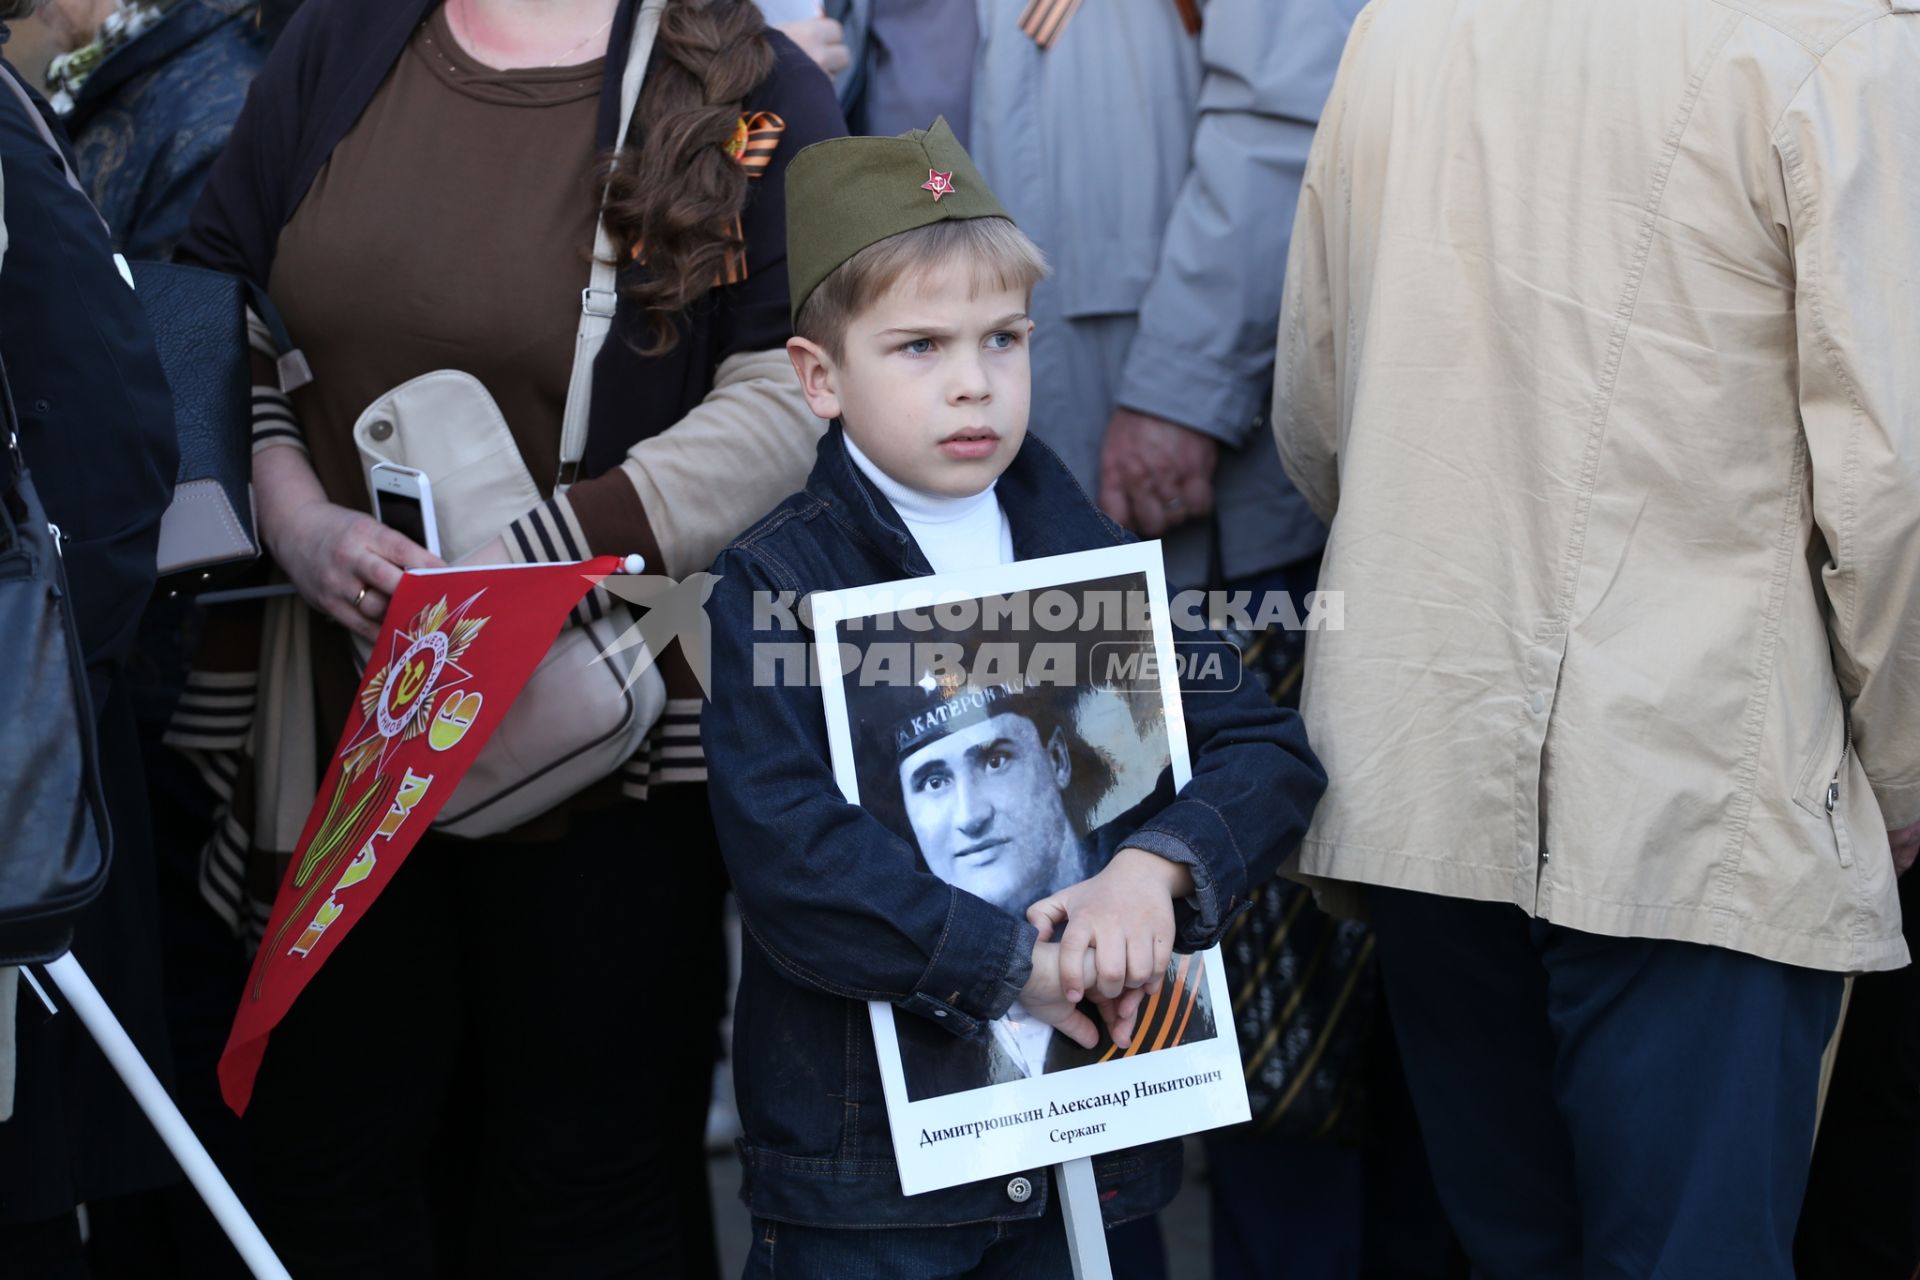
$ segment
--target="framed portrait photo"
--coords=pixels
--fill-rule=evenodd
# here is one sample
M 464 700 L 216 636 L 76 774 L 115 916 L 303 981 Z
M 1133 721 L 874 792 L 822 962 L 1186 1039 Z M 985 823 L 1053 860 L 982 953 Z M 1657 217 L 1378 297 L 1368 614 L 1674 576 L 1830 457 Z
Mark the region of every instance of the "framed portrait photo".
M 1168 598 L 1158 543 L 1140 543 L 812 596 L 810 602 L 832 759 L 842 793 L 912 845 L 926 870 L 1019 918 L 1036 901 L 1098 872 L 1191 778 Z M 1083 1048 L 1019 1006 L 967 1037 L 881 1001 L 869 1006 L 903 1192 L 910 1195 L 1245 1121 L 1249 1107 L 1218 948 L 1171 957 L 1159 994 L 1144 1000 L 1129 1048 L 1115 1046 L 1091 1003 L 1082 1006 L 1102 1032 L 1093 1050 Z

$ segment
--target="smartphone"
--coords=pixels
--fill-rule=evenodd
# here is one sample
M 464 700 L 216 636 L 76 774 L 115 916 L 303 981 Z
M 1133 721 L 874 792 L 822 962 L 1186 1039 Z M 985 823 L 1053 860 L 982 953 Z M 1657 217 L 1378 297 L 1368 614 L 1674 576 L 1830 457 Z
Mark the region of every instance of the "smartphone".
M 373 465 L 370 473 L 375 518 L 438 556 L 441 552 L 428 476 L 420 471 L 393 463 L 381 462 Z

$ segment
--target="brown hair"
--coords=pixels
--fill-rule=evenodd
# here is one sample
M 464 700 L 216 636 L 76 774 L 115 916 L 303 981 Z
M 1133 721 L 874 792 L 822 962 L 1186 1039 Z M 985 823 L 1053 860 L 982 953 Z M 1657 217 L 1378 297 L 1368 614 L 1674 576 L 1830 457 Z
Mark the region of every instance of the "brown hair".
M 827 275 L 801 307 L 795 321 L 795 334 L 823 347 L 836 362 L 844 358 L 844 336 L 852 319 L 909 274 L 923 274 L 956 261 L 964 261 L 970 270 L 972 287 L 976 292 L 984 287 L 1015 289 L 1027 295 L 1049 273 L 1043 252 L 1010 220 L 1000 217 L 944 220 L 886 237 L 863 249 Z
M 725 148 L 735 133 L 745 98 L 770 75 L 776 60 L 760 12 L 752 0 L 669 0 L 661 15 L 654 57 L 636 111 L 635 128 L 641 145 L 618 151 L 611 162 L 607 224 L 622 263 L 641 245 L 646 271 L 625 292 L 641 307 L 648 331 L 642 355 L 663 355 L 678 342 L 681 315 L 722 278 L 728 255 L 745 247 L 739 218 L 748 191 L 746 170 Z

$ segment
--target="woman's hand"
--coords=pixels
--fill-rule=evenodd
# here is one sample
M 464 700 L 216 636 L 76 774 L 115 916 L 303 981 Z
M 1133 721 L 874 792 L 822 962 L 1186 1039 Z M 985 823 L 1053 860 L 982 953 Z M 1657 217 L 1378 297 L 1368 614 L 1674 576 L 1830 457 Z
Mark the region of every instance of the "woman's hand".
M 375 639 L 404 569 L 442 567 L 444 561 L 396 531 L 359 512 L 327 502 L 316 502 L 296 511 L 273 547 L 274 554 L 307 602 L 369 641 Z
M 401 534 L 360 513 L 328 501 L 304 453 L 294 448 L 271 448 L 254 456 L 254 473 L 263 539 L 308 604 L 368 641 L 376 639 L 390 599 L 406 568 L 443 567 L 443 561 Z
M 1059 978 L 1065 996 L 1075 1004 L 1090 989 L 1110 1002 L 1135 987 L 1157 994 L 1163 981 L 1174 938 L 1173 900 L 1193 893 L 1191 874 L 1184 866 L 1139 848 L 1122 848 L 1101 872 L 1031 905 L 1026 918 L 1047 937 L 1064 922 L 1059 949 Z

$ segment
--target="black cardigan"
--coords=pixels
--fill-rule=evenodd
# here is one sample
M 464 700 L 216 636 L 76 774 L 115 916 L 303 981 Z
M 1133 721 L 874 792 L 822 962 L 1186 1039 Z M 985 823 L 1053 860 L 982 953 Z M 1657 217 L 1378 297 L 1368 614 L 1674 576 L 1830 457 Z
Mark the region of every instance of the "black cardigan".
M 283 34 L 253 87 L 224 153 L 213 169 L 176 258 L 245 277 L 266 288 L 279 236 L 335 147 L 350 131 L 438 0 L 307 0 Z M 719 363 L 738 352 L 779 348 L 790 335 L 784 208 L 784 168 L 800 147 L 847 132 L 830 82 L 811 60 L 779 32 L 768 31 L 777 55 L 776 67 L 743 105 L 746 114 L 764 110 L 778 114 L 787 124 L 774 159 L 750 188 L 742 219 L 749 275 L 742 283 L 715 289 L 686 313 L 680 343 L 663 357 L 641 358 L 634 349 L 645 329 L 623 294 L 612 334 L 596 361 L 588 440 L 581 468 L 582 479 L 597 476 L 618 465 L 631 445 L 670 427 L 705 397 Z M 619 122 L 619 90 L 639 0 L 621 0 L 611 31 L 595 145 L 601 154 L 612 150 Z

